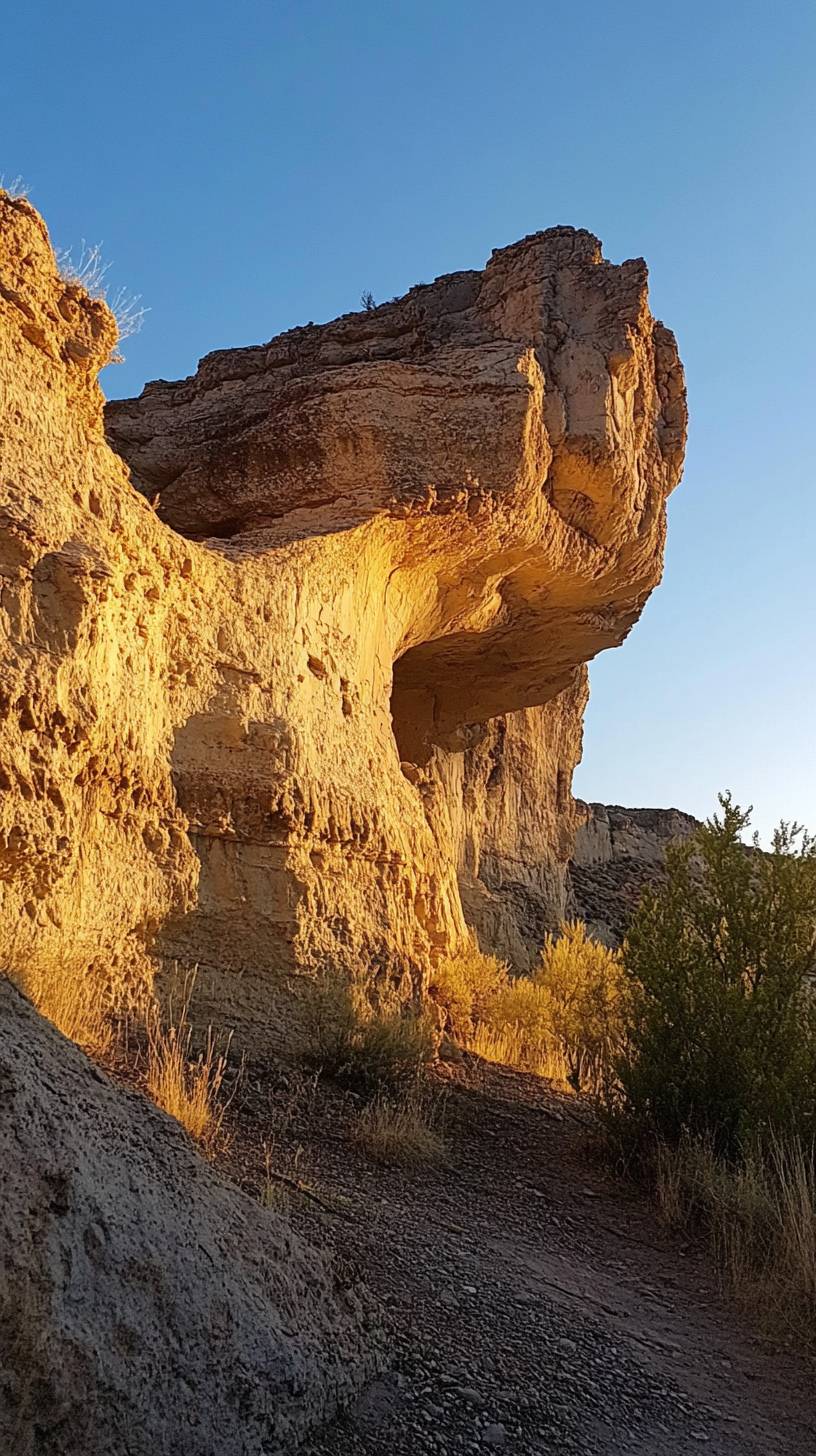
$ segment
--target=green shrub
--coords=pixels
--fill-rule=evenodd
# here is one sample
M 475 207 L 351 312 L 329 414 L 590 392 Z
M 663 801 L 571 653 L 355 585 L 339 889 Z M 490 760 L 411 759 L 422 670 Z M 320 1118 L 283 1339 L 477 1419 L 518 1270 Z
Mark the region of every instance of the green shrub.
M 383 1090 L 396 1090 L 417 1082 L 434 1054 L 434 1035 L 428 1018 L 402 1006 L 377 1011 L 369 1005 L 360 989 L 341 976 L 328 975 L 317 984 L 310 996 L 306 1011 L 307 1035 L 307 1057 L 322 1073 L 343 1086 L 366 1095 L 372 1095 Z
M 768 854 L 742 843 L 741 836 L 751 819 L 725 795 L 720 798 L 722 814 L 713 816 L 691 840 L 669 847 L 665 881 L 645 895 L 623 948 L 629 987 L 625 1007 L 625 1050 L 616 1060 L 618 1087 L 607 1099 L 607 1112 L 616 1128 L 635 1143 L 646 1133 L 675 1144 L 684 1136 L 702 1140 L 716 1155 L 731 1159 L 767 1136 L 795 1136 L 810 1144 L 816 1129 L 816 1003 L 813 986 L 816 921 L 816 847 L 797 825 L 781 824 Z

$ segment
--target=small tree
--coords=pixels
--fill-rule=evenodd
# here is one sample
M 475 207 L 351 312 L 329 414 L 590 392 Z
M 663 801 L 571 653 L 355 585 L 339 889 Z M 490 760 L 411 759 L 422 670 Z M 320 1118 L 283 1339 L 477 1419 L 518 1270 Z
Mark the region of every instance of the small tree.
M 796 824 L 781 823 L 768 853 L 741 841 L 751 817 L 723 794 L 720 809 L 690 840 L 669 847 L 665 881 L 645 894 L 623 949 L 628 982 L 624 1051 L 615 1064 L 619 1083 L 613 1106 L 631 1130 L 650 1132 L 675 1143 L 684 1133 L 703 1138 L 720 1154 L 732 1159 L 752 1140 L 764 1140 L 769 1133 L 791 1133 L 811 1139 L 816 1131 L 816 998 L 814 991 L 816 912 L 816 843 Z

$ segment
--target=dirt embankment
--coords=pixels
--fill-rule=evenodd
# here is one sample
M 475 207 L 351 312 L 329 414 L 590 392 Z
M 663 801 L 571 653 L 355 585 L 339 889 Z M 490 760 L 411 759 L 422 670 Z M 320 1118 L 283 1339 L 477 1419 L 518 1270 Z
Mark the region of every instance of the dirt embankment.
M 725 1456 L 810 1456 L 816 1446 L 811 1373 L 794 1355 L 772 1347 L 721 1297 L 711 1263 L 699 1245 L 662 1229 L 652 1208 L 606 1173 L 592 1151 L 590 1127 L 575 1099 L 551 1092 L 541 1079 L 473 1061 L 441 1070 L 451 1157 L 443 1169 L 408 1172 L 378 1166 L 353 1142 L 356 1106 L 329 1088 L 310 1086 L 290 1071 L 250 1076 L 227 1164 L 232 1175 L 255 1191 L 264 1181 L 264 1142 L 271 1152 L 271 1167 L 296 1172 L 332 1212 L 295 1198 L 289 1215 L 299 1229 L 334 1245 L 342 1266 L 364 1276 L 387 1310 L 393 1364 L 346 1417 L 308 1441 L 307 1456 L 444 1456 L 502 1449 L 520 1456 L 558 1452 L 586 1456 L 690 1456 L 702 1449 Z

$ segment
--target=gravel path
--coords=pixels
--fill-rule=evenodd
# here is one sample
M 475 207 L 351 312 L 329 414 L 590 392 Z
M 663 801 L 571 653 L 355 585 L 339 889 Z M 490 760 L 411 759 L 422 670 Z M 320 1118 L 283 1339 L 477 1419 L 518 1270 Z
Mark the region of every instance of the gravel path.
M 813 1456 L 816 1446 L 811 1371 L 762 1343 L 721 1300 L 705 1253 L 662 1229 L 645 1204 L 606 1176 L 589 1154 L 587 1127 L 574 1100 L 554 1093 L 538 1078 L 470 1062 L 440 1071 L 452 1155 L 444 1169 L 407 1173 L 374 1165 L 353 1142 L 354 1103 L 327 1088 L 305 1085 L 295 1073 L 253 1069 L 228 1158 L 230 1175 L 255 1191 L 263 1178 L 263 1143 L 273 1138 L 272 1166 L 302 1177 L 335 1214 L 295 1195 L 289 1216 L 315 1241 L 334 1245 L 340 1267 L 363 1275 L 386 1309 L 391 1367 L 346 1415 L 306 1444 L 307 1456 L 457 1456 L 461 1453 L 578 1453 L 582 1456 L 707 1452 L 727 1456 Z

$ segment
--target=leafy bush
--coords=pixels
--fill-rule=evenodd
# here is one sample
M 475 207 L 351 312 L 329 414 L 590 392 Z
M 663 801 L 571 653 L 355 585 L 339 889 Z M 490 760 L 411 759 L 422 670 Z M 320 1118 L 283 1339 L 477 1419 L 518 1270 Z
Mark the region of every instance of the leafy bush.
M 720 798 L 722 813 L 711 818 L 690 840 L 669 847 L 665 882 L 645 894 L 623 950 L 630 991 L 626 999 L 625 1048 L 615 1062 L 619 1087 L 608 1099 L 607 1110 L 617 1128 L 636 1143 L 645 1132 L 675 1144 L 685 1135 L 709 1145 L 714 1153 L 731 1160 L 772 1133 L 812 1141 L 816 1130 L 816 1000 L 813 983 L 816 936 L 816 845 L 797 825 L 781 824 L 769 853 L 740 840 L 751 818 L 725 795 Z
M 506 964 L 494 957 L 484 953 L 474 943 L 455 957 L 448 958 L 435 967 L 430 976 L 429 995 L 442 1009 L 445 1019 L 445 1030 L 451 1037 L 464 1043 L 468 1042 L 478 1024 L 489 1020 L 491 1007 L 497 994 L 509 985 L 509 974 Z
M 626 983 L 620 954 L 589 937 L 582 921 L 564 923 L 559 936 L 547 936 L 534 980 L 541 999 L 540 1016 L 568 1068 L 568 1079 L 575 1089 L 597 1091 L 608 1081 L 613 1060 L 620 1048 L 624 1019 L 623 1006 Z
M 399 1089 L 418 1081 L 435 1051 L 433 1032 L 428 1018 L 401 1006 L 384 1010 L 374 1010 L 367 1002 L 359 989 L 342 976 L 326 975 L 313 989 L 306 1008 L 307 1037 L 306 1056 L 322 1073 L 351 1090 L 370 1095 L 386 1089 Z

